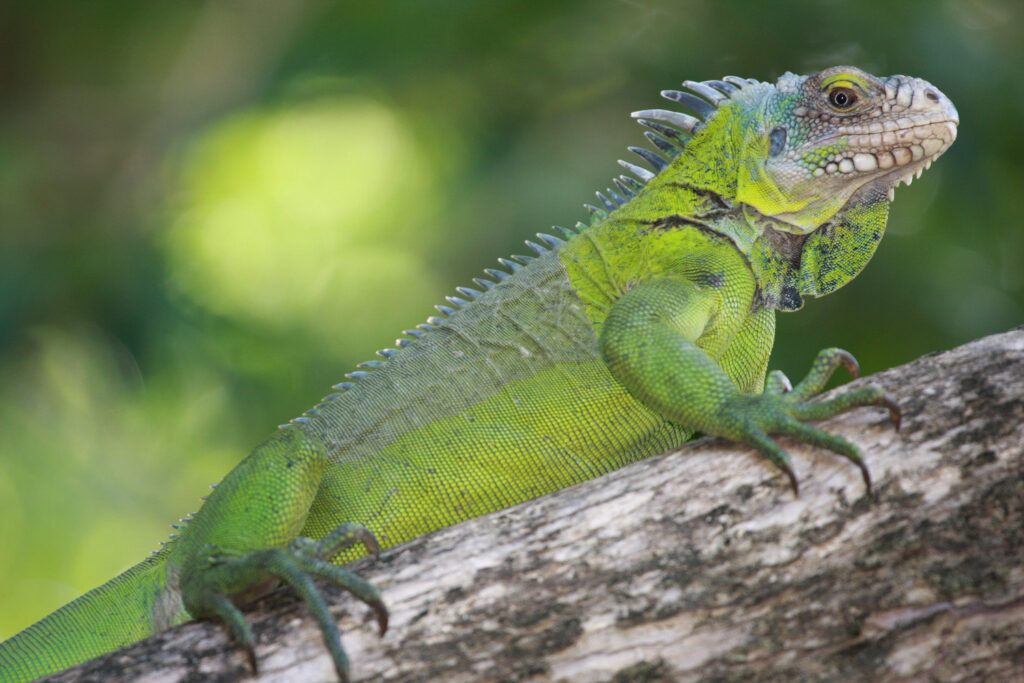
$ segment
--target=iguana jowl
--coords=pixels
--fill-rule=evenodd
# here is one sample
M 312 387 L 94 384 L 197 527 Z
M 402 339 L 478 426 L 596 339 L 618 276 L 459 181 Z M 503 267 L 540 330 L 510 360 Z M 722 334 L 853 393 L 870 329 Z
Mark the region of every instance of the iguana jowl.
M 808 77 L 785 73 L 775 85 L 737 78 L 685 83 L 686 90 L 661 93 L 697 115 L 659 109 L 635 112 L 657 152 L 632 147 L 655 171 L 621 162 L 635 177 L 617 177 L 587 224 L 527 243 L 538 255 L 505 260 L 447 306 L 354 373 L 320 404 L 275 433 L 230 472 L 176 538 L 143 562 L 0 644 L 0 681 L 21 681 L 62 669 L 195 617 L 222 616 L 254 662 L 251 631 L 235 605 L 284 581 L 306 599 L 322 628 L 340 677 L 348 667 L 335 624 L 309 576 L 332 578 L 375 609 L 383 632 L 387 616 L 376 588 L 338 566 L 378 546 L 391 546 L 427 532 L 589 479 L 630 462 L 680 446 L 698 431 L 754 445 L 797 483 L 785 454 L 767 434 L 788 434 L 848 457 L 871 480 L 855 445 L 805 424 L 861 405 L 884 405 L 898 419 L 896 407 L 875 387 L 860 387 L 825 402 L 809 402 L 840 364 L 855 372 L 853 356 L 836 348 L 821 351 L 807 377 L 793 388 L 781 373 L 766 374 L 777 310 L 797 310 L 804 296 L 822 296 L 845 284 L 863 268 L 881 239 L 895 186 L 919 176 L 955 140 L 958 115 L 948 98 L 924 80 L 900 76 L 877 78 L 852 67 L 834 67 Z

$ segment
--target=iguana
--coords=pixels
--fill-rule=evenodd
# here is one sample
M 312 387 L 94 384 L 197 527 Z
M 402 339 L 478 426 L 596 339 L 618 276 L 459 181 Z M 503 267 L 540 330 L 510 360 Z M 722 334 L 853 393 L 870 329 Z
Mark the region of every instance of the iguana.
M 774 84 L 733 77 L 697 82 L 661 94 L 692 112 L 657 109 L 634 112 L 655 150 L 631 147 L 654 171 L 619 161 L 633 175 L 616 177 L 587 222 L 527 244 L 537 256 L 513 256 L 438 307 L 439 312 L 354 372 L 315 408 L 283 425 L 225 477 L 179 534 L 149 558 L 0 644 L 0 680 L 22 681 L 59 670 L 194 618 L 218 616 L 226 622 L 256 669 L 252 633 L 237 605 L 283 582 L 298 590 L 319 623 L 339 676 L 346 679 L 348 666 L 337 628 L 311 577 L 332 579 L 372 608 L 384 633 L 388 616 L 377 588 L 340 566 L 368 552 L 598 476 L 625 464 L 678 447 L 699 432 L 752 445 L 779 467 L 797 491 L 788 456 L 767 434 L 787 434 L 845 456 L 859 468 L 870 491 L 870 475 L 855 444 L 805 424 L 858 406 L 885 405 L 896 423 L 900 412 L 877 386 L 858 387 L 826 401 L 810 401 L 840 364 L 856 374 L 854 357 L 836 347 L 820 351 L 805 379 L 793 387 L 781 372 L 766 373 L 777 311 L 797 311 L 804 297 L 828 295 L 862 270 L 882 237 L 895 187 L 920 175 L 955 139 L 959 114 L 946 96 L 924 80 L 902 76 L 879 78 L 843 65 L 807 76 L 786 73 Z

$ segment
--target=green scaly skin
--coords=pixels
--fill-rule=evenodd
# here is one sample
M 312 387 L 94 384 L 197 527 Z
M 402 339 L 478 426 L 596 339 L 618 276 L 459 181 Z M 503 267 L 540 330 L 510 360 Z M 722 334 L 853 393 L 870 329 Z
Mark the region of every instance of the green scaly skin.
M 383 633 L 388 618 L 377 589 L 339 566 L 362 554 L 571 485 L 656 453 L 677 448 L 699 431 L 752 445 L 777 464 L 797 487 L 787 456 L 767 435 L 785 433 L 846 456 L 870 479 L 857 446 L 805 424 L 858 406 L 883 405 L 898 419 L 896 407 L 876 387 L 862 387 L 825 402 L 809 402 L 840 364 L 857 373 L 854 358 L 838 348 L 821 351 L 806 379 L 794 388 L 781 373 L 766 374 L 777 310 L 797 310 L 804 296 L 822 296 L 845 284 L 865 266 L 882 236 L 894 187 L 920 173 L 955 140 L 958 116 L 949 99 L 923 80 L 899 76 L 879 79 L 852 67 L 835 67 L 810 76 L 784 75 L 775 85 L 737 78 L 685 84 L 690 93 L 664 92 L 700 116 L 662 110 L 635 112 L 664 156 L 646 153 L 657 174 L 625 164 L 641 181 L 621 177 L 602 199 L 609 211 L 594 208 L 592 224 L 533 246 L 539 256 L 501 262 L 511 272 L 489 270 L 491 277 L 430 319 L 336 388 L 338 392 L 270 437 L 229 473 L 180 535 L 149 559 L 0 644 L 0 681 L 22 681 L 59 670 L 196 617 L 221 616 L 256 666 L 251 632 L 236 605 L 285 581 L 304 597 L 319 622 L 340 678 L 349 670 L 335 625 L 310 576 L 331 578 L 374 609 Z

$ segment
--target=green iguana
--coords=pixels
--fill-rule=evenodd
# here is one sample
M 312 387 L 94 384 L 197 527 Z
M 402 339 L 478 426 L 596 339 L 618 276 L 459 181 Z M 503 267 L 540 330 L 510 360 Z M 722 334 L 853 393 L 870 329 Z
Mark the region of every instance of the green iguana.
M 807 76 L 786 73 L 774 85 L 735 77 L 683 84 L 687 90 L 661 93 L 693 113 L 654 109 L 634 112 L 657 151 L 632 147 L 655 171 L 620 162 L 634 177 L 618 176 L 587 224 L 527 244 L 537 256 L 513 256 L 455 297 L 434 316 L 354 372 L 317 406 L 275 432 L 226 476 L 180 533 L 146 560 L 0 644 L 0 680 L 23 681 L 70 666 L 194 618 L 220 616 L 256 666 L 251 630 L 237 606 L 284 581 L 298 591 L 314 613 L 341 679 L 349 669 L 336 626 L 311 577 L 334 580 L 374 610 L 383 634 L 388 617 L 378 589 L 340 566 L 359 555 L 601 475 L 630 462 L 679 447 L 699 432 L 752 445 L 778 466 L 798 489 L 787 455 L 767 434 L 788 434 L 846 457 L 859 467 L 870 490 L 871 478 L 856 445 L 805 424 L 859 406 L 882 405 L 898 423 L 899 409 L 876 387 L 864 385 L 823 402 L 810 401 L 840 364 L 856 375 L 854 357 L 836 347 L 819 352 L 806 379 L 793 387 L 779 371 L 766 375 L 777 311 L 798 310 L 804 297 L 828 295 L 862 270 L 882 237 L 895 186 L 919 176 L 955 139 L 959 114 L 946 96 L 924 80 L 902 76 L 878 78 L 844 65 Z

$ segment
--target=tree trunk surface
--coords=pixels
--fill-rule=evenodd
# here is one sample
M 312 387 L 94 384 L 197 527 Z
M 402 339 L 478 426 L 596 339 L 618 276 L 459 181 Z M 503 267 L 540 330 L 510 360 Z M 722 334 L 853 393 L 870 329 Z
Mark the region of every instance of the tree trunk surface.
M 367 608 L 335 588 L 324 586 L 351 659 L 353 681 L 637 681 L 744 680 L 1024 680 L 1024 326 L 860 380 L 880 385 L 896 398 L 903 411 L 903 428 L 896 432 L 883 408 L 858 409 L 822 424 L 862 447 L 875 481 L 869 496 L 857 468 L 840 456 L 780 436 L 802 485 L 796 498 L 783 474 L 751 449 L 707 438 L 560 492 L 442 530 L 387 551 L 379 561 L 361 560 L 353 568 L 382 588 L 391 616 L 390 630 L 379 639 Z M 216 622 L 197 622 L 182 626 L 47 679 L 51 681 L 217 681 L 247 678 L 246 658 Z M 256 635 L 261 681 L 327 681 L 336 679 L 317 627 L 293 592 L 279 589 L 247 611 Z

